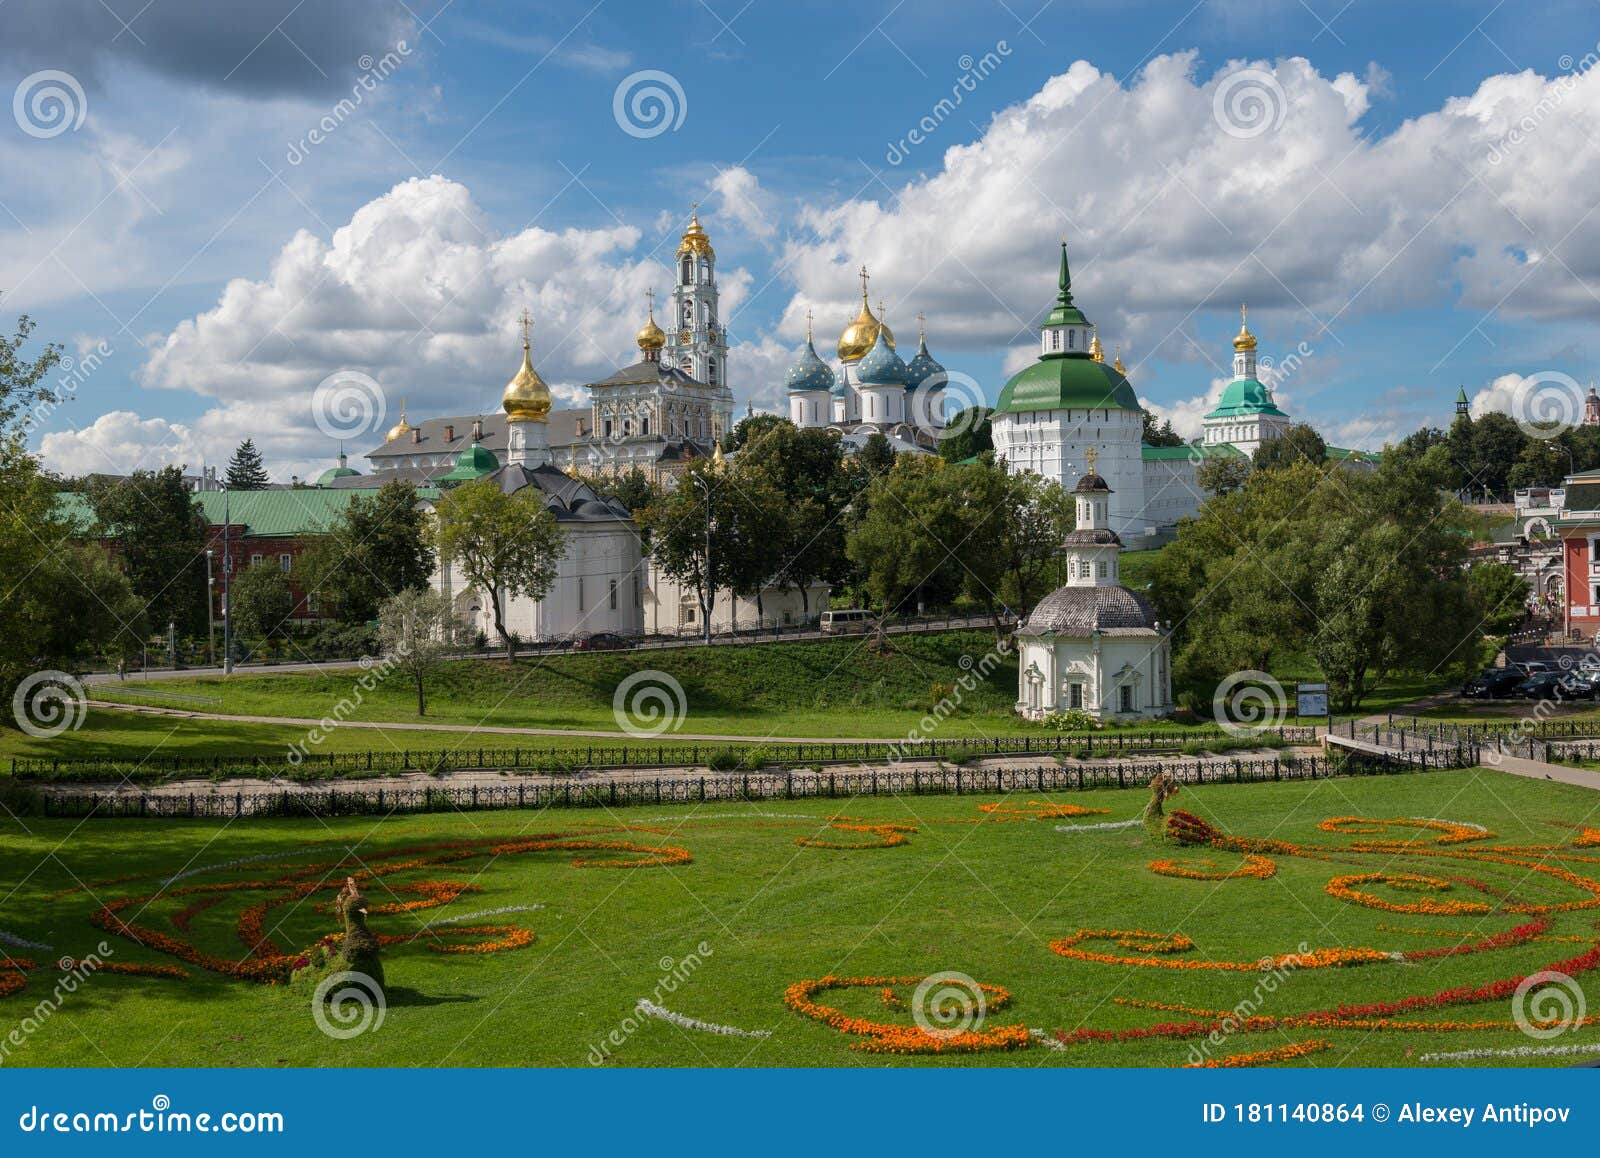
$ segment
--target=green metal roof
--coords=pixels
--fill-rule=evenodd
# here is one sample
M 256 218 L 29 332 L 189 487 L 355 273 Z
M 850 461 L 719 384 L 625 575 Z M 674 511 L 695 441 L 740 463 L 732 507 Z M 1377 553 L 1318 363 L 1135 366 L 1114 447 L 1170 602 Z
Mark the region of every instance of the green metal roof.
M 1325 457 L 1329 460 L 1340 460 L 1353 459 L 1376 463 L 1381 461 L 1381 455 L 1372 452 L 1329 446 L 1325 446 Z
M 1274 402 L 1268 388 L 1256 379 L 1234 379 L 1224 390 L 1215 409 L 1207 414 L 1205 418 L 1224 418 L 1265 414 L 1283 417 L 1288 417 Z
M 1141 456 L 1144 461 L 1180 460 L 1191 458 L 1245 458 L 1244 453 L 1230 444 L 1191 444 L 1193 445 L 1156 447 L 1148 445 L 1141 445 Z
M 472 481 L 493 473 L 499 469 L 500 463 L 496 456 L 477 442 L 459 452 L 456 458 L 452 470 L 438 480 L 443 484 L 452 484 L 467 481 Z
M 289 537 L 326 532 L 356 497 L 372 497 L 382 480 L 374 480 L 373 488 L 324 489 L 320 488 L 277 489 L 256 491 L 204 492 L 194 496 L 207 525 L 222 525 L 225 509 L 232 525 L 244 527 L 252 537 Z M 57 515 L 69 524 L 74 532 L 81 535 L 94 534 L 96 520 L 87 496 L 78 492 L 57 494 L 55 507 Z M 418 500 L 436 500 L 441 493 L 435 485 L 415 488 Z
M 1125 377 L 1108 364 L 1090 359 L 1087 354 L 1053 354 L 1042 357 L 1013 376 L 1001 390 L 996 409 L 1003 413 L 1064 409 L 1140 409 L 1135 392 Z

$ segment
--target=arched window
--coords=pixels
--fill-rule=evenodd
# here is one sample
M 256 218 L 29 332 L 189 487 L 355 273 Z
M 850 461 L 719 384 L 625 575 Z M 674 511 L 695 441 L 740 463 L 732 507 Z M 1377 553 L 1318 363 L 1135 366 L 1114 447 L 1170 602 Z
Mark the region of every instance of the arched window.
M 1067 329 L 1068 348 L 1071 349 L 1075 348 L 1075 331 L 1071 329 Z
M 685 283 L 691 282 L 692 274 L 692 261 L 687 255 L 681 260 L 680 273 L 680 282 Z
M 640 430 L 642 436 L 649 436 L 649 418 L 647 416 L 641 418 L 640 423 Z

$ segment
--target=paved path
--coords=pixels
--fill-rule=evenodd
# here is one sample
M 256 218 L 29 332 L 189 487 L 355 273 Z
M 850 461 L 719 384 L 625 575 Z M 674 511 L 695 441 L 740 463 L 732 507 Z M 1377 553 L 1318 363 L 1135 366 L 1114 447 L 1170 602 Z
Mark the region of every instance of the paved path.
M 1495 759 L 1485 758 L 1483 766 L 1514 775 L 1535 779 L 1550 780 L 1600 790 L 1600 772 L 1543 762 L 1501 754 Z

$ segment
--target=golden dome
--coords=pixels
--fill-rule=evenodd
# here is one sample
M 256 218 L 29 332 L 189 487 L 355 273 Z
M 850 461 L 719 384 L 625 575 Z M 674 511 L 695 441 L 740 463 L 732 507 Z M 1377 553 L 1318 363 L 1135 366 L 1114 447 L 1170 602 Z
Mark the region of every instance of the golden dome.
M 1120 351 L 1118 351 L 1114 357 L 1113 368 L 1120 374 L 1126 375 L 1126 369 L 1120 357 Z
M 873 314 L 868 303 L 867 290 L 868 275 L 864 266 L 860 274 L 862 281 L 862 294 L 860 310 L 855 320 L 847 326 L 841 334 L 837 346 L 838 355 L 843 362 L 852 363 L 860 360 L 872 349 L 881 331 L 886 343 L 891 349 L 895 348 L 895 341 L 892 331 Z
M 1103 348 L 1097 336 L 1097 327 L 1092 327 L 1092 337 L 1090 347 L 1090 356 L 1092 360 L 1103 363 L 1105 361 L 1103 352 Z
M 385 442 L 393 442 L 408 435 L 414 428 L 409 425 L 406 419 L 406 408 L 404 399 L 402 399 L 402 410 L 400 421 L 389 429 L 385 436 Z
M 697 214 L 697 204 L 692 209 L 691 222 L 681 239 L 676 255 L 680 257 L 690 253 L 714 257 L 714 253 L 708 237 L 699 222 Z
M 1257 338 L 1247 329 L 1246 318 L 1247 311 L 1245 306 L 1241 306 L 1241 327 L 1233 342 L 1234 350 L 1239 351 L 1253 350 L 1257 348 Z
M 532 321 L 525 310 L 521 319 L 524 329 L 523 360 L 519 372 L 507 383 L 502 396 L 502 406 L 510 421 L 547 422 L 552 403 L 552 396 L 548 387 L 532 366 L 528 333 Z
M 648 295 L 650 299 L 648 320 L 646 326 L 639 331 L 636 338 L 639 348 L 644 351 L 657 351 L 663 348 L 666 343 L 666 336 L 664 332 L 656 323 L 653 316 L 653 291 Z

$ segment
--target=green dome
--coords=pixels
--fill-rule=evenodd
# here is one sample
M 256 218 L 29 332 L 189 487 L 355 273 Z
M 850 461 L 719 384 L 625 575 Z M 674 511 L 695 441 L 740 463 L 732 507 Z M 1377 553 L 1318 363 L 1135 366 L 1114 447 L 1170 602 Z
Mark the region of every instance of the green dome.
M 1125 377 L 1111 366 L 1082 355 L 1047 355 L 1014 375 L 1001 390 L 996 411 L 1012 413 L 1039 410 L 1076 409 L 1108 409 L 1139 410 L 1140 406 L 1133 388 Z
M 330 487 L 334 480 L 339 478 L 359 476 L 359 471 L 346 467 L 335 467 L 324 471 L 317 479 L 315 485 L 319 487 Z
M 474 480 L 493 473 L 499 469 L 500 464 L 496 456 L 475 441 L 471 446 L 464 449 L 457 456 L 452 470 L 439 479 L 439 483 L 454 483 Z
M 1215 409 L 1204 417 L 1211 418 L 1221 418 L 1265 414 L 1287 417 L 1276 405 L 1271 396 L 1270 390 L 1260 381 L 1253 379 L 1235 379 L 1224 390 Z

